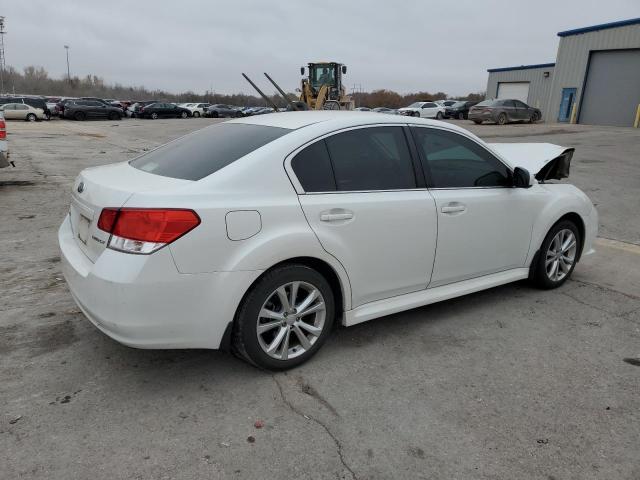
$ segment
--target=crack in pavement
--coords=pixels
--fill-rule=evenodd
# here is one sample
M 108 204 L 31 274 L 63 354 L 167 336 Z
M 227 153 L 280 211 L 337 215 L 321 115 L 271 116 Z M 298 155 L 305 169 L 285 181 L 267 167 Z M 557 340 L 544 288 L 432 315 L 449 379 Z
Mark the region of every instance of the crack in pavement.
M 303 413 L 288 400 L 284 392 L 284 388 L 273 373 L 271 376 L 275 383 L 279 391 L 282 401 L 288 408 L 296 414 L 304 418 L 312 421 L 324 429 L 336 445 L 339 458 L 343 466 L 350 474 L 354 480 L 359 480 L 353 469 L 348 464 L 345 459 L 342 444 L 339 440 L 322 421 L 310 415 Z

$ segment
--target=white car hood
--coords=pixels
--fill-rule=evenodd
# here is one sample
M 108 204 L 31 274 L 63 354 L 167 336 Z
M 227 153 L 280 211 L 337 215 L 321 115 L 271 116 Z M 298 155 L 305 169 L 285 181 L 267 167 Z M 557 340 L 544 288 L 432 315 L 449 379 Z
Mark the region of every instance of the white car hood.
M 569 176 L 569 168 L 574 149 L 560 146 L 548 143 L 489 143 L 488 146 L 506 160 L 511 166 L 525 168 L 540 181 L 565 178 Z

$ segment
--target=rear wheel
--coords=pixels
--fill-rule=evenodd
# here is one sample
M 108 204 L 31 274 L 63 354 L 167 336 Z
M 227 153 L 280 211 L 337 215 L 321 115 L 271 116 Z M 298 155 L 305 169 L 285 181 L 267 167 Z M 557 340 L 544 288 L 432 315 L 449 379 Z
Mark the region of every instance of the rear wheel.
M 86 115 L 82 112 L 76 112 L 73 117 L 74 119 L 78 121 L 82 121 L 86 120 Z
M 156 119 L 158 118 L 158 114 L 156 112 L 152 112 L 154 113 L 151 113 L 150 118 L 155 120 Z
M 26 116 L 26 120 L 30 122 L 35 122 L 37 119 L 36 115 L 32 113 L 30 113 Z
M 108 116 L 108 119 L 111 120 L 117 120 L 121 119 L 121 117 L 118 113 L 114 112 L 110 112 Z
M 538 115 L 535 111 L 531 116 L 529 122 L 530 123 L 534 123 L 538 121 Z
M 497 122 L 500 125 L 505 125 L 507 122 L 507 117 L 505 113 L 500 113 L 498 117 Z
M 234 117 L 237 118 L 241 118 L 243 116 L 242 113 L 243 112 L 238 111 L 236 113 L 235 111 Z
M 557 288 L 569 278 L 573 271 L 578 258 L 581 244 L 580 232 L 575 224 L 569 220 L 562 220 L 552 227 L 545 238 L 539 251 L 537 260 L 532 269 L 530 277 L 538 287 L 545 289 Z
M 320 273 L 304 265 L 294 264 L 275 268 L 261 277 L 244 298 L 236 315 L 233 333 L 233 352 L 243 359 L 259 367 L 276 370 L 292 368 L 304 362 L 313 356 L 325 341 L 334 322 L 335 313 L 334 298 L 330 285 Z
M 182 111 L 180 115 L 181 118 L 185 119 L 189 116 L 187 112 L 186 111 Z
M 199 118 L 201 116 L 200 112 L 196 111 L 193 114 L 193 115 L 195 118 Z
M 216 111 L 215 111 L 211 113 L 211 116 L 214 118 L 219 118 L 219 113 Z

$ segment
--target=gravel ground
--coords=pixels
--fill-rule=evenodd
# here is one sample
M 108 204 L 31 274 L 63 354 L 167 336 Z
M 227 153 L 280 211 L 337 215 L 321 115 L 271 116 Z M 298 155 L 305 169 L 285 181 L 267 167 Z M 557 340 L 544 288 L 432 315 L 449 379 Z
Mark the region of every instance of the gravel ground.
M 372 479 L 640 479 L 640 216 L 640 130 L 576 125 L 514 125 L 503 127 L 457 122 L 491 142 L 549 142 L 576 147 L 571 178 L 598 206 L 601 222 L 597 254 L 580 263 L 571 281 L 558 290 L 542 292 L 520 282 L 336 331 L 316 357 L 306 365 L 286 373 L 271 374 L 257 370 L 224 353 L 203 350 L 171 351 L 137 350 L 121 346 L 96 330 L 80 313 L 71 298 L 60 273 L 56 231 L 67 210 L 72 180 L 82 168 L 119 161 L 215 121 L 206 119 L 144 121 L 8 123 L 9 142 L 17 168 L 0 170 L 0 287 L 0 427 L 0 478 L 67 479 L 317 478 Z

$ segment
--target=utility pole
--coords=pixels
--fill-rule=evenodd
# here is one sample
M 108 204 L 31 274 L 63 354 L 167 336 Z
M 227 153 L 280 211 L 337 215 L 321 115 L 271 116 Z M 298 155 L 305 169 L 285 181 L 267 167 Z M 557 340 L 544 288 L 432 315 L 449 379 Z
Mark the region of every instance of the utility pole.
M 4 92 L 4 83 L 5 63 L 4 40 L 4 36 L 6 32 L 4 28 L 5 24 L 5 17 L 0 15 L 0 94 Z
M 71 83 L 70 76 L 69 57 L 69 45 L 64 45 L 64 47 L 66 51 L 67 70 L 68 76 L 68 82 Z

